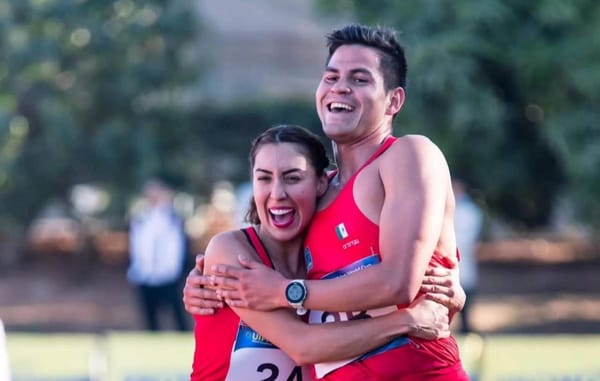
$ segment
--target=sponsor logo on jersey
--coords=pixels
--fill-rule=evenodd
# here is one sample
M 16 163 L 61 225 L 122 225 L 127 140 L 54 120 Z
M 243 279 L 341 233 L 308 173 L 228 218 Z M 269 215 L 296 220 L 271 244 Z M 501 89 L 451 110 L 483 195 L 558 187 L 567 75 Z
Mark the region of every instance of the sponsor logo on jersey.
M 344 223 L 341 223 L 337 225 L 335 229 L 339 240 L 340 240 L 344 239 L 348 237 L 348 233 Z

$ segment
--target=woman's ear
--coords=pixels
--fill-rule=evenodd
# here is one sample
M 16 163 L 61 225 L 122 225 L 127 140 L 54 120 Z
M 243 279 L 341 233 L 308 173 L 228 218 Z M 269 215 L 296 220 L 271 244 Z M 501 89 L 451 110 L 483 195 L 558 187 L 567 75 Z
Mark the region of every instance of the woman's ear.
M 324 175 L 320 176 L 318 181 L 317 188 L 317 196 L 320 197 L 324 195 L 328 188 L 329 180 L 327 174 L 322 174 Z

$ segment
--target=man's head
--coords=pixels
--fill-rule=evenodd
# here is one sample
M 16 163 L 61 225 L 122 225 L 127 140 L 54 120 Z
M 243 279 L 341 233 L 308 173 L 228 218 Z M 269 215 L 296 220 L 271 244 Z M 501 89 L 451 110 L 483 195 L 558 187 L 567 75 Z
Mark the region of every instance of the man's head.
M 385 89 L 388 91 L 398 87 L 406 88 L 406 82 L 407 64 L 403 48 L 399 43 L 396 37 L 396 33 L 393 29 L 381 27 L 372 27 L 361 25 L 353 24 L 333 31 L 326 37 L 329 54 L 327 60 L 328 64 L 332 56 L 339 47 L 345 45 L 357 44 L 377 49 L 381 55 L 380 66 L 384 79 Z
M 327 37 L 329 53 L 325 70 L 316 92 L 316 106 L 325 134 L 339 144 L 362 140 L 367 137 L 379 139 L 391 133 L 393 120 L 402 107 L 404 100 L 404 89 L 406 73 L 406 64 L 402 47 L 398 43 L 392 30 L 377 27 L 373 28 L 356 25 L 352 25 L 334 31 Z

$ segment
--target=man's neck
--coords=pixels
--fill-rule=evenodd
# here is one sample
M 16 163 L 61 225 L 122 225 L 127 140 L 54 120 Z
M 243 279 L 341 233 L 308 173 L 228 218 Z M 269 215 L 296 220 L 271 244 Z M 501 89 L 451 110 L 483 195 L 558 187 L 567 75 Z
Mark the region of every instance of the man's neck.
M 391 131 L 387 132 L 387 133 L 375 134 L 358 141 L 349 143 L 344 143 L 340 144 L 333 142 L 336 161 L 338 169 L 338 173 L 337 177 L 340 185 L 345 184 L 347 180 L 355 174 L 369 159 L 373 155 L 388 136 L 390 136 Z

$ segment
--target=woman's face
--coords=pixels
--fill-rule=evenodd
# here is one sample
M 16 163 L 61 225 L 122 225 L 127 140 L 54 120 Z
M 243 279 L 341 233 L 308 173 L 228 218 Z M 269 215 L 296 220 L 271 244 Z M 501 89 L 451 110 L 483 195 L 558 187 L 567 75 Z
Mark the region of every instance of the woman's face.
M 309 224 L 316 208 L 317 197 L 326 191 L 327 181 L 325 176 L 318 177 L 313 166 L 301 147 L 293 143 L 268 143 L 259 148 L 256 154 L 252 171 L 254 200 L 259 218 L 261 222 L 261 231 L 270 235 L 275 239 L 281 241 L 287 241 L 301 237 Z

